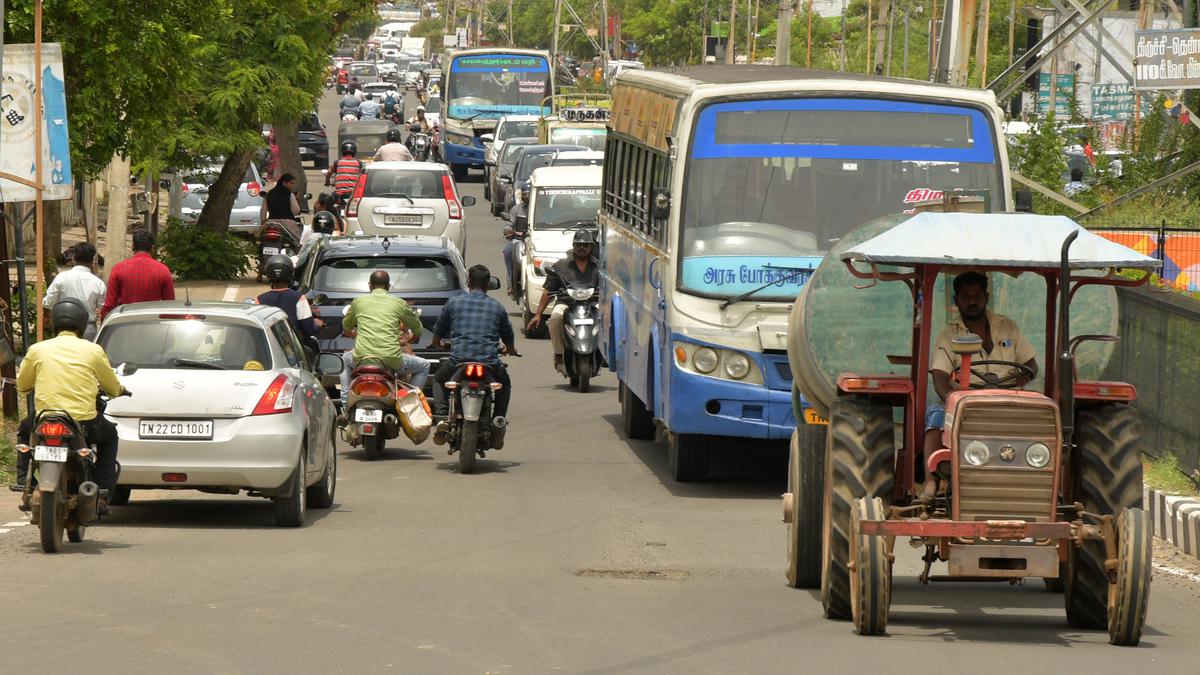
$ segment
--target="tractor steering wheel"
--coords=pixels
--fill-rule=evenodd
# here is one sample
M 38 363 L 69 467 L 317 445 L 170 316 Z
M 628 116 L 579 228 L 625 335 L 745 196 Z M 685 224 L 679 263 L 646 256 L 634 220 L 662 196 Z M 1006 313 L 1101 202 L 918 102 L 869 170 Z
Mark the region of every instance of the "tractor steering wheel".
M 983 384 L 970 383 L 972 389 L 998 388 L 1007 389 L 1016 389 L 1024 384 L 1018 381 L 1023 377 L 1032 380 L 1036 375 L 1035 371 L 1027 365 L 1011 361 L 997 360 L 980 360 L 972 361 L 971 375 L 983 380 Z M 987 365 L 1004 366 L 1013 369 L 1005 375 L 1000 375 L 975 368 L 975 366 Z M 955 369 L 955 378 L 960 371 L 961 366 Z

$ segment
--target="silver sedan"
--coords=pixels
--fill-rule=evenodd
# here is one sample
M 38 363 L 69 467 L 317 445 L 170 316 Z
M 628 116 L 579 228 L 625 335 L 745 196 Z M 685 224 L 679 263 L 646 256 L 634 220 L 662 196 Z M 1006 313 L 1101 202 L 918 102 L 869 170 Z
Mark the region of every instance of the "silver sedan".
M 109 402 L 105 415 L 118 426 L 121 473 L 111 504 L 125 504 L 132 489 L 189 489 L 228 494 L 247 493 L 273 499 L 276 524 L 283 526 L 302 526 L 307 506 L 326 508 L 332 506 L 336 484 L 335 410 L 310 359 L 282 311 L 263 305 L 170 301 L 129 305 L 116 309 L 105 321 L 97 339 L 114 363 L 124 364 L 119 376 L 135 396 Z

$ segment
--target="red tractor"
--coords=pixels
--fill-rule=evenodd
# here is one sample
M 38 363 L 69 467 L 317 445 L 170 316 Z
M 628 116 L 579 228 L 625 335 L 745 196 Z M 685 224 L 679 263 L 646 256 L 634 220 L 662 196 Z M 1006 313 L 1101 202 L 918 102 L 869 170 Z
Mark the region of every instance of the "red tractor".
M 814 499 L 800 500 L 801 491 L 824 493 L 820 516 L 789 539 L 790 569 L 820 569 L 821 596 L 827 617 L 853 620 L 860 635 L 882 634 L 888 623 L 894 553 L 898 539 L 924 551 L 921 581 L 1011 581 L 1042 576 L 1049 588 L 1062 587 L 1069 624 L 1083 628 L 1107 628 L 1112 645 L 1137 645 L 1146 617 L 1151 571 L 1152 533 L 1148 511 L 1143 510 L 1139 415 L 1131 406 L 1137 391 L 1128 383 L 1079 380 L 1075 363 L 1075 349 L 1087 340 L 1116 341 L 1112 335 L 1071 335 L 1069 306 L 1079 288 L 1086 285 L 1134 286 L 1145 283 L 1158 261 L 1092 234 L 1065 217 L 1006 214 L 922 213 L 846 251 L 839 256 L 852 275 L 871 284 L 900 281 L 912 292 L 911 356 L 888 356 L 891 363 L 909 365 L 909 374 L 839 374 L 822 458 L 810 452 L 810 460 L 821 462 L 823 476 L 810 468 L 803 487 L 793 486 L 785 497 L 785 521 L 798 523 L 802 507 L 813 511 Z M 973 358 L 982 351 L 982 340 L 970 332 L 953 340 L 951 348 L 962 362 L 952 377 L 957 385 L 947 398 L 937 451 L 926 452 L 926 409 L 933 337 L 938 333 L 922 299 L 934 298 L 939 275 L 966 272 L 1040 275 L 1045 281 L 1045 385 L 1042 391 L 1021 390 L 1022 376 L 983 378 L 983 367 L 997 363 Z M 948 562 L 948 575 L 936 576 L 930 572 L 934 562 Z M 1142 270 L 1132 277 L 1115 275 L 1118 268 Z M 1014 373 L 1025 366 L 1010 362 Z

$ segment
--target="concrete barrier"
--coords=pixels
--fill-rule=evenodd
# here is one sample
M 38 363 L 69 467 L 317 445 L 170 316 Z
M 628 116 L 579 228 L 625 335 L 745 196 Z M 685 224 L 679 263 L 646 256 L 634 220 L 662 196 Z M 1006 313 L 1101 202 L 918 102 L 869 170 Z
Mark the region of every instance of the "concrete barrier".
M 1173 496 L 1154 490 L 1149 490 L 1147 505 L 1151 513 L 1155 536 L 1163 539 L 1173 544 L 1190 556 L 1200 559 L 1200 498 Z

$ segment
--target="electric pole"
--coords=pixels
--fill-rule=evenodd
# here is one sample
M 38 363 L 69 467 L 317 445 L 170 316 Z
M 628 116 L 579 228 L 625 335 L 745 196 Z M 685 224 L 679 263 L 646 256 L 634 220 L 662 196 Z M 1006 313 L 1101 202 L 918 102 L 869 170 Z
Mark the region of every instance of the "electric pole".
M 737 0 L 731 0 L 731 4 L 730 15 L 728 23 L 728 32 L 726 58 L 726 65 L 732 65 L 736 62 L 734 54 L 736 41 L 735 37 L 736 29 L 736 20 Z
M 778 13 L 776 43 L 775 66 L 781 66 L 790 65 L 791 27 L 794 0 L 781 0 Z

